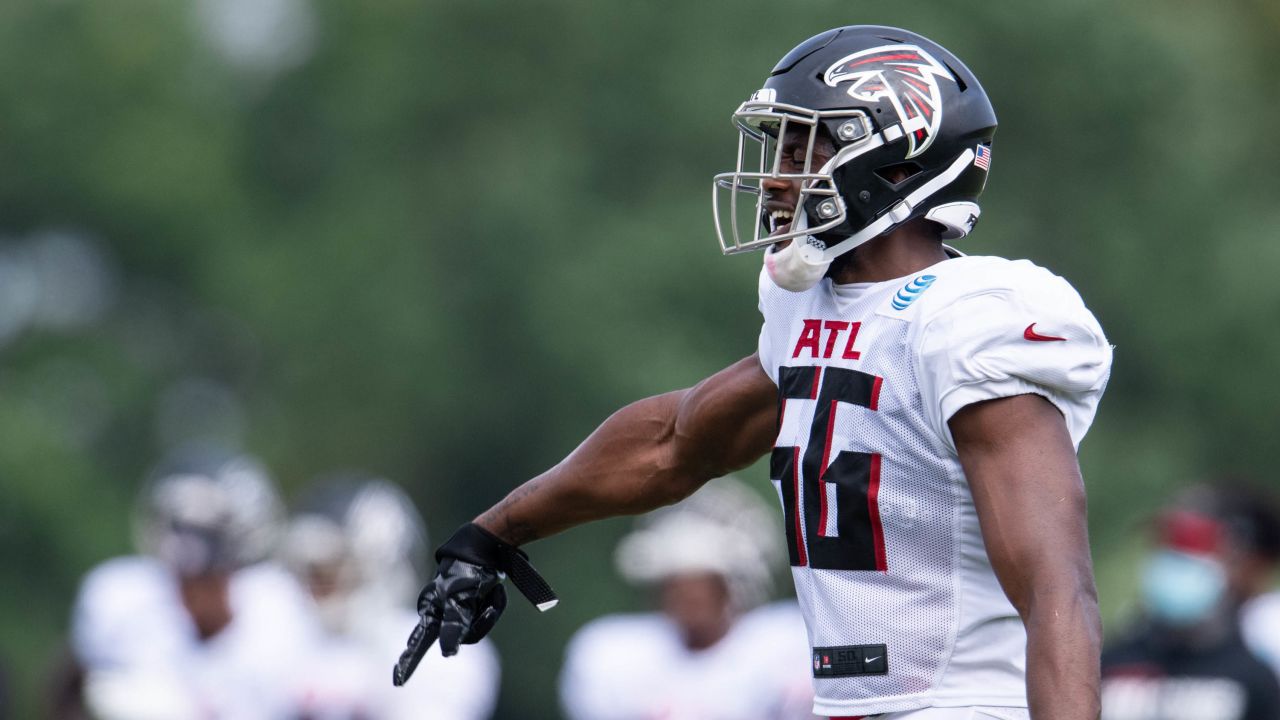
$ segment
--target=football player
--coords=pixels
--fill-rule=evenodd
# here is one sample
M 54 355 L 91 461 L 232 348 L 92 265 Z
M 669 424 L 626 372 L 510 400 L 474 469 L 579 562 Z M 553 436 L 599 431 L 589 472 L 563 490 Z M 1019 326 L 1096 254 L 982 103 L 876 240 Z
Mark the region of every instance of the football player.
M 1267 720 L 1280 716 L 1280 685 L 1269 667 L 1250 651 L 1238 627 L 1237 599 L 1232 581 L 1239 550 L 1235 529 L 1218 512 L 1228 507 L 1213 507 L 1212 496 L 1197 492 L 1204 505 L 1169 509 L 1156 520 L 1157 543 L 1145 560 L 1140 576 L 1142 615 L 1103 651 L 1102 662 L 1102 720 L 1176 720 L 1180 718 L 1213 718 L 1217 720 Z
M 281 512 L 275 488 L 262 466 L 254 458 L 215 451 L 182 452 L 162 464 L 143 491 L 135 525 L 140 554 L 111 559 L 94 568 L 84 579 L 75 603 L 72 633 L 73 659 L 83 673 L 82 701 L 89 716 L 103 720 L 269 719 L 287 717 L 285 673 L 306 636 L 308 606 L 298 584 L 281 568 L 263 560 L 273 547 Z
M 322 480 L 289 523 L 282 544 L 282 559 L 308 589 L 320 623 L 306 644 L 298 649 L 289 686 L 292 717 L 331 720 L 483 720 L 491 715 L 500 680 L 497 654 L 487 640 L 465 649 L 451 663 L 435 652 L 425 660 L 425 680 L 406 692 L 395 692 L 385 681 L 384 657 L 396 651 L 418 618 L 412 603 L 420 579 L 418 568 L 427 544 L 425 524 L 408 497 L 389 480 L 357 474 L 344 474 Z
M 1280 509 L 1273 494 L 1260 485 L 1238 478 L 1228 478 L 1214 485 L 1193 490 L 1187 502 L 1201 503 L 1197 507 L 1208 510 L 1224 525 L 1227 550 L 1224 561 L 1227 572 L 1227 587 L 1239 609 L 1241 629 L 1244 639 L 1251 650 L 1280 676 L 1280 592 L 1274 588 L 1275 571 L 1280 565 Z
M 803 622 L 795 602 L 765 603 L 773 589 L 772 569 L 779 567 L 785 552 L 775 516 L 751 490 L 730 477 L 708 483 L 687 500 L 644 517 L 616 549 L 618 568 L 627 581 L 656 589 L 660 612 L 609 615 L 587 624 L 570 640 L 560 680 L 560 696 L 567 716 L 575 720 L 643 720 L 650 717 L 674 720 L 811 720 L 812 695 Z
M 689 388 L 642 400 L 617 411 L 561 463 L 526 483 L 461 529 L 436 551 L 441 565 L 420 598 L 421 622 L 394 672 L 401 684 L 437 636 L 446 655 L 489 632 L 505 604 L 502 575 L 543 608 L 555 601 L 518 546 L 588 521 L 673 503 L 708 481 L 767 456 L 782 501 L 789 557 L 810 643 L 816 714 L 833 717 L 1090 719 L 1099 716 L 1100 624 L 1086 530 L 1085 494 L 1076 456 L 1109 377 L 1112 351 L 1098 323 L 1068 282 L 1027 261 L 963 256 L 948 245 L 972 231 L 991 162 L 996 116 L 979 80 L 950 52 L 920 35 L 890 27 L 854 26 L 825 31 L 792 49 L 732 117 L 739 134 L 737 169 L 716 177 L 717 226 L 724 251 L 764 250 L 758 302 L 764 319 L 757 352 Z

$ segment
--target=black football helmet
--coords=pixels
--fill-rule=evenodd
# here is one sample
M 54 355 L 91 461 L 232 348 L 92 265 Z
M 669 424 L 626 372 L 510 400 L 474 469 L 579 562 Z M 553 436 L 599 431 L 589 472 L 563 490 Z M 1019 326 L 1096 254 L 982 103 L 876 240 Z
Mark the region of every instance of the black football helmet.
M 988 97 L 974 75 L 948 50 L 916 33 L 885 26 L 852 26 L 833 29 L 806 40 L 782 58 L 762 87 L 732 115 L 740 134 L 736 171 L 716 175 L 713 205 L 720 244 L 726 254 L 761 248 L 792 239 L 790 250 L 809 270 L 801 284 L 813 285 L 835 257 L 914 218 L 926 218 L 942 226 L 944 241 L 967 236 L 980 215 L 977 199 L 984 187 L 991 160 L 991 141 L 998 122 Z M 766 212 L 767 191 L 761 185 L 770 178 L 799 181 L 800 191 L 790 227 L 780 230 L 786 211 Z M 802 169 L 798 157 L 787 159 L 795 166 L 783 169 L 782 140 L 799 136 L 807 143 Z M 817 167 L 813 150 L 820 137 L 834 147 L 834 157 Z M 750 204 L 738 204 L 740 192 L 755 196 Z

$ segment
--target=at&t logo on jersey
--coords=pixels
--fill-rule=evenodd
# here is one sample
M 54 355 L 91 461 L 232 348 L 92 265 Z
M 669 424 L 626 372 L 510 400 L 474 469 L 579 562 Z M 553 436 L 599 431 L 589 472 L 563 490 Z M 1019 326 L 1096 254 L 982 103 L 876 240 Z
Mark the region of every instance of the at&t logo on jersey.
M 895 294 L 891 302 L 892 307 L 897 310 L 904 310 L 922 293 L 931 286 L 936 279 L 936 276 L 926 274 L 914 278 Z

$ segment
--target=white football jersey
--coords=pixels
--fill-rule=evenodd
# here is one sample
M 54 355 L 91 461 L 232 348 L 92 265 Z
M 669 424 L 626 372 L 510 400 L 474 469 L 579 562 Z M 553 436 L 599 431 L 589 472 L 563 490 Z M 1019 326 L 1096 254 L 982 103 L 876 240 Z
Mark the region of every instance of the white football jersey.
M 595 620 L 577 632 L 568 646 L 560 680 L 561 701 L 567 716 L 573 720 L 810 720 L 812 695 L 807 669 L 808 652 L 802 618 L 794 603 L 778 603 L 753 610 L 738 620 L 720 643 L 700 651 L 690 651 L 683 643 L 674 624 L 662 614 L 613 615 Z
M 86 673 L 86 700 L 95 716 L 105 720 L 154 718 L 168 720 L 231 718 L 242 720 L 279 718 L 286 712 L 286 671 L 309 632 L 308 605 L 304 592 L 284 570 L 265 563 L 244 568 L 232 576 L 228 593 L 234 619 L 217 635 L 202 643 L 181 601 L 175 577 L 157 561 L 149 557 L 135 556 L 112 559 L 91 570 L 83 582 L 73 610 L 72 649 Z
M 390 679 L 390 670 L 419 618 L 415 611 L 386 605 L 374 609 L 352 633 L 338 634 L 319 629 L 310 642 L 299 648 L 290 683 L 291 717 L 342 720 L 365 718 L 372 720 L 483 720 L 491 716 L 497 697 L 500 678 L 498 655 L 489 639 L 460 647 L 457 656 L 444 658 L 437 643 L 432 646 L 407 685 L 395 688 Z
M 865 715 L 930 707 L 1025 706 L 1025 630 L 998 583 L 985 550 L 975 509 L 947 424 L 953 413 L 973 402 L 1028 393 L 1043 395 L 1061 410 L 1076 446 L 1087 432 L 1109 376 L 1112 350 L 1097 322 L 1068 282 L 1029 262 L 989 257 L 959 257 L 944 261 L 911 276 L 879 283 L 834 285 L 829 278 L 802 294 L 782 290 L 761 273 L 760 308 L 765 320 L 758 346 L 763 368 L 779 387 L 779 432 L 771 459 L 771 476 L 782 502 L 794 582 L 808 628 L 817 715 Z
M 1280 676 L 1280 591 L 1272 591 L 1251 599 L 1241 608 L 1240 615 L 1241 632 L 1249 649 Z

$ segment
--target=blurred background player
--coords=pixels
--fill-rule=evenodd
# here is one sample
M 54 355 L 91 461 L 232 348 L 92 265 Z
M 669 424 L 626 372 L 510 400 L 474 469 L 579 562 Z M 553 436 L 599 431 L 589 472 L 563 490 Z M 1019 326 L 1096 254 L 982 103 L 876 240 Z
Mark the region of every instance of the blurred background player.
M 1147 557 L 1141 574 L 1142 617 L 1104 651 L 1102 661 L 1102 719 L 1107 720 L 1271 720 L 1280 717 L 1280 685 L 1269 668 L 1250 651 L 1240 634 L 1238 619 L 1239 598 L 1233 592 L 1231 562 L 1236 553 L 1228 527 L 1211 504 L 1195 509 L 1178 506 L 1157 518 L 1157 546 Z
M 282 509 L 270 477 L 254 458 L 201 448 L 179 454 L 160 466 L 142 491 L 135 523 L 136 542 L 141 554 L 108 560 L 90 571 L 83 581 L 73 609 L 72 652 L 76 668 L 66 676 L 78 680 L 65 686 L 56 711 L 57 717 L 89 717 L 104 720 L 202 720 L 276 718 L 286 717 L 284 673 L 306 636 L 308 607 L 301 589 L 283 569 L 263 560 L 273 548 Z
M 1275 573 L 1280 561 L 1280 515 L 1274 495 L 1256 483 L 1239 479 L 1229 479 L 1210 486 L 1197 488 L 1186 504 L 1208 508 L 1223 523 L 1226 549 L 1225 554 L 1228 589 L 1239 608 L 1239 619 L 1245 644 L 1280 676 L 1280 593 L 1275 588 Z
M 295 717 L 319 720 L 478 720 L 491 716 L 500 680 L 497 654 L 488 640 L 466 648 L 448 664 L 437 651 L 423 660 L 424 683 L 397 689 L 388 681 L 385 658 L 399 651 L 403 638 L 418 622 L 414 603 L 427 541 L 425 524 L 409 498 L 392 482 L 368 476 L 350 475 L 322 479 L 290 521 L 281 550 L 284 562 L 309 591 L 317 621 L 311 637 L 300 653 L 289 687 Z
M 1221 525 L 1222 535 L 1221 563 L 1225 572 L 1228 601 L 1237 613 L 1243 639 L 1252 652 L 1280 675 L 1280 593 L 1275 590 L 1275 573 L 1280 560 L 1280 515 L 1274 495 L 1258 483 L 1238 477 L 1227 477 L 1213 482 L 1195 486 L 1181 493 L 1174 501 L 1174 506 L 1189 509 L 1212 516 Z
M 573 720 L 775 720 L 813 717 L 807 638 L 799 608 L 791 601 L 762 606 L 773 590 L 772 571 L 784 565 L 785 553 L 773 512 L 745 486 L 730 477 L 711 482 L 682 503 L 644 516 L 616 550 L 618 569 L 627 580 L 656 589 L 659 612 L 608 616 L 593 621 L 577 632 L 568 647 L 559 685 L 565 714 Z

